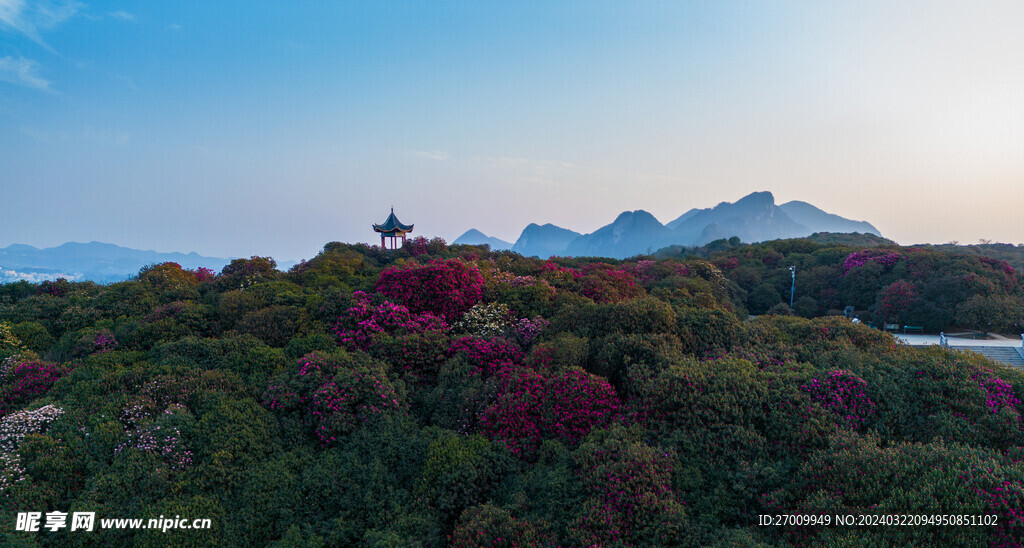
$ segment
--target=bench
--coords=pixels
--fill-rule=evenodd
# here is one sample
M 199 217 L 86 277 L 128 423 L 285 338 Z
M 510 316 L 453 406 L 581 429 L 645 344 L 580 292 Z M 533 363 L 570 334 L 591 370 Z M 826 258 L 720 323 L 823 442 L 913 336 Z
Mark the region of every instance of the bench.
M 919 334 L 923 335 L 923 328 L 918 326 L 913 326 L 905 325 L 903 328 L 903 333 L 908 335 L 908 332 L 915 332 Z
M 885 323 L 884 326 L 884 330 L 887 331 L 893 331 L 895 332 L 899 330 L 899 324 L 895 324 Z

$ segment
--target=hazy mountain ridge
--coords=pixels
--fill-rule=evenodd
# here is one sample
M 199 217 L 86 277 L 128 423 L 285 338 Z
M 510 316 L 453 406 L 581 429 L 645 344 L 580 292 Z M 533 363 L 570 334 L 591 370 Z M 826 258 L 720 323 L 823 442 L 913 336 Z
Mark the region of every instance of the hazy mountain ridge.
M 777 206 L 797 223 L 809 227 L 814 227 L 816 232 L 828 232 L 843 233 L 856 232 L 881 236 L 877 228 L 865 221 L 856 221 L 844 218 L 838 215 L 825 212 L 808 203 L 800 201 L 791 201 Z
M 747 243 L 767 240 L 805 236 L 820 231 L 797 223 L 775 204 L 773 195 L 769 192 L 755 192 L 733 203 L 723 202 L 712 208 L 700 210 L 692 214 L 685 214 L 671 223 L 676 239 L 673 243 L 685 245 L 702 245 L 716 239 L 736 236 Z
M 592 233 L 579 236 L 571 242 L 564 253 L 571 256 L 600 256 L 625 257 L 649 252 L 672 243 L 675 235 L 652 215 L 642 209 L 631 212 L 624 212 L 618 216 L 614 222 L 599 229 Z
M 548 257 L 554 255 L 577 256 L 601 256 L 623 258 L 646 253 L 671 245 L 700 246 L 715 240 L 735 236 L 747 243 L 778 239 L 806 237 L 816 233 L 861 233 L 882 236 L 869 222 L 852 220 L 824 211 L 806 202 L 793 201 L 777 206 L 771 192 L 754 192 L 734 202 L 722 202 L 711 208 L 691 209 L 665 225 L 648 212 L 641 210 L 623 212 L 611 223 L 588 234 L 582 234 L 550 224 L 529 224 L 510 249 L 525 256 Z M 473 228 L 458 239 L 455 243 L 472 243 L 464 240 L 470 232 L 481 243 L 490 238 Z
M 549 223 L 542 225 L 531 223 L 523 231 L 513 246 L 512 251 L 528 256 L 548 257 L 564 253 L 569 244 L 582 234 Z
M 480 245 L 485 244 L 489 245 L 492 250 L 507 250 L 512 248 L 513 244 L 495 237 L 489 237 L 478 230 L 474 229 L 470 229 L 457 238 L 453 243 L 457 244 L 476 245 Z
M 173 252 L 169 253 L 135 249 L 94 241 L 88 243 L 70 242 L 54 247 L 42 249 L 22 244 L 14 244 L 0 250 L 0 282 L 9 282 L 23 280 L 34 282 L 63 278 L 75 281 L 89 280 L 102 283 L 121 281 L 136 275 L 141 268 L 147 265 L 168 262 L 175 262 L 188 269 L 204 267 L 219 272 L 231 259 L 202 256 L 194 252 L 188 253 Z

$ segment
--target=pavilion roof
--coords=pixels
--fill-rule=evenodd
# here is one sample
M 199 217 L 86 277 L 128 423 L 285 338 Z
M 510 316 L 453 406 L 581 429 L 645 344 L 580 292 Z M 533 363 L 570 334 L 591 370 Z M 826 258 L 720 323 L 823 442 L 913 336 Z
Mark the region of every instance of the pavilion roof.
M 384 223 L 380 224 L 374 224 L 373 228 L 375 232 L 386 233 L 404 233 L 411 232 L 415 228 L 413 224 L 406 225 L 400 222 L 395 215 L 392 207 L 390 214 Z

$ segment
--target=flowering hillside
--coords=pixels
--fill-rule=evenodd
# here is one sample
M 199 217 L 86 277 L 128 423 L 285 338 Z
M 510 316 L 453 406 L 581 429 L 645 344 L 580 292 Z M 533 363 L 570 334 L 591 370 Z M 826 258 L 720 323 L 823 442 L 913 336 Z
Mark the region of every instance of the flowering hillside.
M 282 273 L 270 258 L 237 259 L 217 274 L 166 263 L 144 268 L 135 279 L 108 285 L 60 281 L 0 285 L 0 523 L 0 545 L 382 546 L 872 546 L 895 545 L 1015 546 L 1024 535 L 1024 373 L 971 354 L 898 345 L 890 335 L 834 314 L 849 303 L 868 320 L 914 322 L 925 327 L 972 326 L 978 311 L 997 311 L 1003 330 L 1019 327 L 1020 274 L 1001 261 L 902 247 L 869 248 L 795 240 L 705 249 L 706 258 L 538 259 L 417 238 L 398 251 L 329 242 L 320 254 Z M 109 518 L 146 518 L 168 515 L 213 519 L 213 530 L 14 531 L 18 513 L 78 510 Z M 790 286 L 789 264 L 798 264 L 798 316 L 779 306 Z M 907 527 L 842 525 L 839 516 L 862 520 L 912 519 Z M 765 526 L 764 516 L 799 516 L 801 520 Z

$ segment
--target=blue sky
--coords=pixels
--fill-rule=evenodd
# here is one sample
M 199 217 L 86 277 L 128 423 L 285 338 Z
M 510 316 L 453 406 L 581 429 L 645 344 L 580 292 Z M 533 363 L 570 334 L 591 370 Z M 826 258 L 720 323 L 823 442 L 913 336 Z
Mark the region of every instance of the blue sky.
M 47 247 L 69 241 L 99 240 L 139 248 L 226 256 L 271 255 L 280 259 L 309 258 L 327 241 L 375 241 L 369 224 L 382 221 L 391 207 L 421 234 L 453 239 L 470 227 L 512 241 L 529 222 L 551 222 L 582 232 L 593 231 L 626 209 L 646 209 L 666 223 L 693 207 L 708 207 L 760 190 L 771 190 L 779 203 L 797 198 L 850 218 L 867 220 L 901 243 L 992 240 L 1024 243 L 1024 32 L 1024 4 L 1017 2 L 420 2 L 171 2 L 149 3 L 0 0 L 0 248 L 15 242 Z

